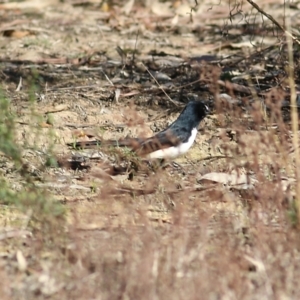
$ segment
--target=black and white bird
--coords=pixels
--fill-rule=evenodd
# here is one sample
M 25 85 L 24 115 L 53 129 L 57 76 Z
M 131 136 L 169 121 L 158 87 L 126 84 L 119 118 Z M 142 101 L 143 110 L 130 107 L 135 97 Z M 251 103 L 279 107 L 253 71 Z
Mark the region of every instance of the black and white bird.
M 172 124 L 162 131 L 149 138 L 132 138 L 128 137 L 118 140 L 97 140 L 73 143 L 66 144 L 69 146 L 75 148 L 94 148 L 101 145 L 119 147 L 126 147 L 135 152 L 138 156 L 145 157 L 148 159 L 161 159 L 176 158 L 176 157 L 186 153 L 194 143 L 197 133 L 197 129 L 200 123 L 205 117 L 209 111 L 208 107 L 201 101 L 190 101 L 185 107 L 177 119 Z

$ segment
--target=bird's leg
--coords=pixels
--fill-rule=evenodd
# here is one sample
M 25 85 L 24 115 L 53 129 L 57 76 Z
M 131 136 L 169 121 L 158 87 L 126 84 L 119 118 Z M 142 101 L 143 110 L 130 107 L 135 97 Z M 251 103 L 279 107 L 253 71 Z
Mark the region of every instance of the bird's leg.
M 155 173 L 156 172 L 161 169 L 164 169 L 165 168 L 164 163 L 165 165 L 165 159 L 158 159 L 154 160 L 147 160 L 146 162 L 149 169 Z
M 170 162 L 169 162 L 163 166 L 163 169 L 165 169 L 169 167 L 173 169 L 175 171 L 179 172 L 183 175 L 187 174 L 186 173 L 183 167 L 184 166 L 182 166 L 179 164 L 173 161 L 172 161 Z
M 128 172 L 129 172 L 128 176 L 128 180 L 133 180 L 135 174 L 136 175 L 138 173 L 140 164 L 139 163 L 139 162 L 135 160 L 131 160 L 130 163 L 130 165 L 128 167 Z

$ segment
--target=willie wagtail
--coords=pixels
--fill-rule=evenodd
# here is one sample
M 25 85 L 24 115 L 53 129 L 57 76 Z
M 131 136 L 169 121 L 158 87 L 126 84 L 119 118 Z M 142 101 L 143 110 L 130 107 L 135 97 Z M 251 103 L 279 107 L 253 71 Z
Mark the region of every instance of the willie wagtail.
M 118 140 L 104 140 L 106 141 L 97 140 L 73 143 L 68 143 L 67 145 L 74 148 L 93 148 L 100 145 L 120 147 L 126 147 L 132 150 L 138 155 L 142 157 L 146 157 L 149 159 L 157 159 L 174 158 L 187 152 L 194 142 L 197 134 L 197 128 L 199 124 L 206 116 L 209 110 L 207 106 L 202 101 L 190 101 L 185 107 L 177 119 L 172 124 L 162 131 L 149 138 L 132 138 L 128 137 Z

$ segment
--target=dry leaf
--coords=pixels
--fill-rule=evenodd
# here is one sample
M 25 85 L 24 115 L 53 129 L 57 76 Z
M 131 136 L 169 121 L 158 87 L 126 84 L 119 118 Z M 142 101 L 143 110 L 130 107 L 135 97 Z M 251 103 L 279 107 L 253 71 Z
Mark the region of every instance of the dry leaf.
M 27 267 L 27 262 L 23 254 L 19 249 L 16 253 L 16 258 L 18 263 L 18 267 L 19 271 L 23 272 L 26 271 Z
M 246 174 L 240 174 L 236 171 L 235 170 L 230 173 L 216 172 L 208 173 L 202 176 L 198 181 L 201 181 L 206 180 L 215 182 L 219 183 L 238 189 L 251 189 L 256 181 L 256 180 L 250 177 Z
M 45 122 L 41 122 L 40 124 L 39 122 L 40 127 L 44 128 L 48 128 L 52 127 L 52 125 Z
M 120 89 L 116 89 L 115 92 L 115 97 L 116 103 L 119 103 L 119 98 L 121 94 L 121 90 Z
M 22 38 L 24 37 L 33 34 L 29 31 L 27 30 L 20 30 L 8 29 L 3 31 L 3 36 L 5 37 Z
M 0 9 L 35 9 L 37 10 L 42 9 L 50 5 L 54 5 L 56 2 L 58 6 L 60 2 L 59 0 L 42 0 L 44 1 L 36 0 L 28 0 L 24 1 L 14 1 L 6 3 L 4 3 L 0 5 Z
M 122 10 L 126 15 L 129 15 L 133 7 L 135 0 L 131 0 L 127 2 L 124 6 Z
M 157 0 L 151 3 L 151 9 L 153 13 L 159 16 L 171 16 L 173 14 L 171 8 L 170 2 L 162 3 Z

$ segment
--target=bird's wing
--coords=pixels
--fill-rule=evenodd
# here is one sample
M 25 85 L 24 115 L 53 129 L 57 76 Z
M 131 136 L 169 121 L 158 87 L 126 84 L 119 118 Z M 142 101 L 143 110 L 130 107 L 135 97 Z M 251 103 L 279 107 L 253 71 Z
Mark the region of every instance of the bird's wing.
M 181 128 L 182 129 L 176 128 L 169 128 L 143 141 L 139 147 L 135 149 L 133 149 L 136 153 L 142 156 L 144 155 L 148 155 L 149 153 L 154 152 L 158 150 L 165 149 L 171 147 L 175 147 L 179 145 L 180 143 L 184 142 L 188 139 L 189 133 Z

